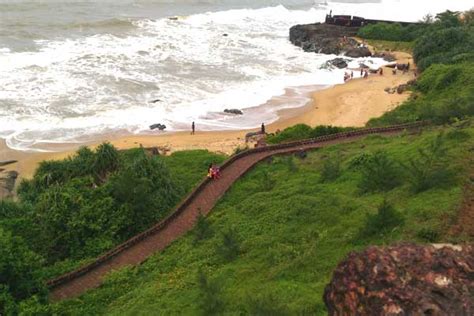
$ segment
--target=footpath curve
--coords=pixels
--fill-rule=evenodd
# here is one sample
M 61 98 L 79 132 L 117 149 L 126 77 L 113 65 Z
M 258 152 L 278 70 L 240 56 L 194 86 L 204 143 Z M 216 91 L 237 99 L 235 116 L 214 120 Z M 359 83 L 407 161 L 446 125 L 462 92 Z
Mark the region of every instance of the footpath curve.
M 199 214 L 207 215 L 218 201 L 231 186 L 238 179 L 259 162 L 268 157 L 280 154 L 288 154 L 335 144 L 350 142 L 371 134 L 393 135 L 409 129 L 419 128 L 427 124 L 423 122 L 407 124 L 386 127 L 364 129 L 324 136 L 312 139 L 258 148 L 247 150 L 231 157 L 221 166 L 221 179 L 212 181 L 206 178 L 185 198 L 169 216 L 149 229 L 135 236 L 99 257 L 93 262 L 78 269 L 48 281 L 47 284 L 50 290 L 50 300 L 55 301 L 76 297 L 88 290 L 99 286 L 108 272 L 119 269 L 127 265 L 136 265 L 141 263 L 154 253 L 163 249 L 192 228 Z

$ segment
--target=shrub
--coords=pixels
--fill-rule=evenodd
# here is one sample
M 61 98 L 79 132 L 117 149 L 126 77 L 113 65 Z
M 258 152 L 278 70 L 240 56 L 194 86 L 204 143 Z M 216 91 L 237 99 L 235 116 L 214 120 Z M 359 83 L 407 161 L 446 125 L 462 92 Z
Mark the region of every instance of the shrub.
M 354 157 L 350 160 L 348 165 L 349 169 L 354 170 L 359 170 L 365 166 L 367 164 L 371 163 L 372 159 L 373 159 L 373 155 L 367 153 L 363 153 Z
M 285 302 L 281 302 L 278 298 L 270 294 L 268 294 L 264 291 L 262 291 L 262 294 L 251 293 L 246 300 L 246 310 L 249 315 L 259 315 L 266 316 L 264 315 L 273 316 L 278 316 L 291 315 L 290 311 L 289 311 Z
M 321 173 L 321 180 L 324 182 L 330 182 L 336 180 L 341 174 L 341 164 L 339 159 L 334 157 L 332 158 L 328 158 L 324 160 Z
M 232 261 L 237 258 L 240 253 L 240 243 L 236 233 L 234 229 L 229 229 L 223 232 L 221 242 L 217 246 L 216 250 L 219 256 L 221 256 L 224 260 L 228 261 Z
M 292 126 L 285 129 L 278 134 L 271 136 L 267 137 L 267 142 L 274 144 L 299 140 L 304 139 L 312 138 L 311 134 L 312 130 L 310 126 L 303 124 L 298 124 L 293 126 Z
M 284 142 L 288 142 L 307 139 L 314 138 L 321 136 L 329 135 L 346 131 L 354 130 L 354 128 L 347 128 L 321 125 L 314 128 L 304 124 L 298 124 L 287 128 L 278 134 L 269 136 L 267 138 L 267 142 L 270 143 L 275 144 Z
M 200 241 L 210 237 L 211 236 L 213 232 L 211 227 L 210 226 L 209 222 L 206 217 L 201 214 L 197 217 L 196 223 L 194 229 L 194 244 L 196 244 Z
M 5 231 L 0 227 L 0 314 L 14 314 L 15 303 L 28 297 L 33 294 L 44 291 L 44 287 L 37 274 L 43 260 L 28 248 L 26 244 L 21 238 L 12 236 L 10 232 Z
M 438 241 L 440 237 L 440 236 L 439 232 L 431 228 L 421 228 L 417 233 L 417 237 L 427 242 L 434 243 Z
M 387 153 L 382 151 L 377 151 L 360 169 L 362 177 L 359 183 L 359 188 L 363 193 L 370 192 L 388 191 L 394 188 L 400 184 L 400 171 L 395 161 L 391 159 Z
M 211 315 L 220 314 L 224 306 L 222 301 L 219 296 L 220 290 L 221 292 L 221 287 L 217 281 L 211 281 L 202 270 L 198 271 L 197 279 L 198 287 L 200 295 L 199 306 L 203 315 Z
M 403 216 L 399 212 L 395 210 L 391 204 L 390 205 L 385 199 L 378 208 L 377 213 L 372 215 L 368 214 L 366 218 L 365 223 L 361 231 L 361 235 L 364 237 L 368 237 L 380 234 L 384 234 L 390 231 L 399 226 L 403 225 L 404 221 Z
M 104 182 L 107 175 L 117 170 L 119 165 L 119 155 L 117 150 L 114 146 L 107 142 L 105 142 L 98 146 L 96 150 L 95 157 L 93 164 L 92 169 L 99 182 Z
M 406 42 L 413 41 L 422 30 L 427 26 L 421 25 L 401 26 L 400 24 L 390 23 L 378 23 L 376 24 L 371 24 L 361 28 L 358 32 L 358 36 L 368 39 Z
M 285 159 L 283 161 L 285 164 L 287 168 L 290 173 L 293 173 L 298 171 L 298 166 L 295 164 L 293 156 L 287 156 L 289 157 L 285 157 Z
M 408 179 L 411 185 L 412 190 L 417 193 L 436 187 L 442 187 L 452 184 L 455 174 L 453 170 L 449 168 L 447 159 L 444 134 L 440 134 L 431 141 L 426 148 L 420 148 L 418 151 L 418 157 L 416 158 L 409 159 L 407 164 L 404 165 L 408 172 Z
M 276 183 L 276 180 L 274 179 L 273 178 L 267 170 L 263 170 L 260 177 L 260 184 L 263 191 L 269 191 L 273 189 Z

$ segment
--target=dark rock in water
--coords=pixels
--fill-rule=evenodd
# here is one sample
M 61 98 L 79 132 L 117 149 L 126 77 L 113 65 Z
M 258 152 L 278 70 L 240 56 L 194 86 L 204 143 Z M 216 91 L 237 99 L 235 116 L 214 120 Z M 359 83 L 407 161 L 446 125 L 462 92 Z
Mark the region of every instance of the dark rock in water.
M 335 270 L 330 284 L 326 286 L 323 298 L 328 310 L 329 315 L 474 315 L 474 246 L 400 244 L 395 246 L 385 247 L 370 247 L 361 253 L 351 252 L 347 257 Z
M 355 47 L 357 48 L 352 48 L 346 51 L 344 55 L 349 57 L 356 58 L 365 57 L 369 57 L 373 55 L 367 47 Z
M 335 59 L 328 61 L 328 63 L 340 69 L 348 67 L 348 65 L 345 59 L 341 58 L 335 58 Z
M 222 34 L 222 36 L 227 37 L 228 35 L 229 34 L 226 33 Z
M 162 102 L 162 100 L 160 99 L 156 99 L 149 102 L 153 103 Z
M 161 131 L 165 129 L 166 129 L 166 125 L 159 123 L 155 124 L 150 125 L 150 129 L 153 130 L 153 129 L 157 129 Z
M 368 49 L 360 46 L 358 42 L 350 37 L 357 35 L 358 27 L 346 27 L 335 25 L 316 23 L 317 24 L 298 25 L 291 27 L 289 37 L 291 43 L 302 48 L 305 52 L 311 52 L 327 54 L 334 54 L 339 55 L 345 52 L 347 56 L 363 57 L 368 56 Z
M 238 115 L 243 115 L 243 112 L 241 110 L 237 109 L 225 109 L 224 112 L 226 113 Z

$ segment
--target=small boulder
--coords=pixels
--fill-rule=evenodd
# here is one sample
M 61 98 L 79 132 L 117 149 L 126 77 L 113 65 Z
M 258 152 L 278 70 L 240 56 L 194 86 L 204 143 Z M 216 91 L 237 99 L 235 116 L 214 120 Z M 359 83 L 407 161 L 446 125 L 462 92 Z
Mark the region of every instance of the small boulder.
M 347 61 L 345 59 L 341 58 L 335 58 L 335 59 L 328 61 L 328 63 L 340 69 L 347 68 L 348 66 Z
M 159 123 L 155 124 L 150 125 L 150 129 L 153 130 L 153 129 L 157 129 L 161 131 L 165 130 L 166 129 L 166 125 Z
M 224 112 L 225 113 L 237 115 L 243 115 L 243 111 L 242 111 L 238 109 L 225 109 Z
M 388 62 L 392 62 L 396 61 L 396 59 L 394 55 L 388 52 L 375 52 L 372 57 L 381 58 Z

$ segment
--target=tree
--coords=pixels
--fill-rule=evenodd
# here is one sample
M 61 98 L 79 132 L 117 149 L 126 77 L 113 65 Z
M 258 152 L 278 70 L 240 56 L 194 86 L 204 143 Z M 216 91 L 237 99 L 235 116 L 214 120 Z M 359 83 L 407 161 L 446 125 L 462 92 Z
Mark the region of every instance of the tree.
M 372 215 L 367 215 L 364 227 L 362 228 L 361 235 L 365 237 L 369 237 L 377 234 L 389 232 L 396 227 L 402 225 L 404 222 L 403 216 L 397 211 L 393 207 L 387 200 L 384 200 L 378 208 L 377 213 Z
M 412 188 L 415 193 L 421 192 L 437 186 L 443 186 L 451 184 L 454 178 L 454 173 L 448 166 L 444 135 L 441 132 L 436 138 L 432 140 L 426 148 L 420 148 L 418 152 L 418 157 L 409 159 L 407 164 L 405 166 L 408 172 L 409 178 L 408 178 Z
M 447 10 L 447 11 L 440 13 L 437 14 L 435 23 L 439 26 L 445 28 L 456 27 L 461 26 L 460 14 L 462 14 L 458 11 L 453 11 Z
M 29 249 L 25 243 L 21 238 L 12 236 L 10 232 L 5 231 L 0 227 L 0 314 L 9 314 L 11 313 L 15 303 L 28 297 L 44 290 L 44 286 L 40 280 L 37 273 L 42 261 L 40 257 Z
M 366 162 L 360 169 L 362 176 L 359 186 L 362 192 L 373 192 L 388 191 L 394 188 L 400 184 L 400 177 L 399 175 L 400 171 L 395 161 L 391 159 L 387 153 L 382 151 L 378 151 L 368 160 Z
M 106 179 L 107 175 L 117 170 L 119 166 L 119 155 L 117 150 L 114 146 L 107 142 L 105 142 L 98 146 L 95 153 L 95 159 L 93 165 L 93 170 L 98 181 L 102 184 Z

